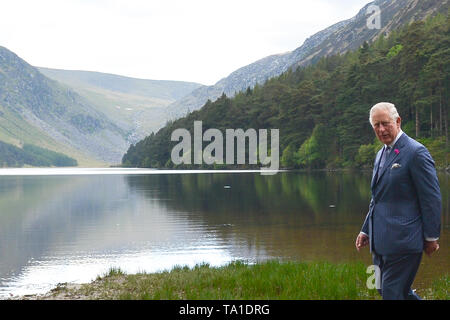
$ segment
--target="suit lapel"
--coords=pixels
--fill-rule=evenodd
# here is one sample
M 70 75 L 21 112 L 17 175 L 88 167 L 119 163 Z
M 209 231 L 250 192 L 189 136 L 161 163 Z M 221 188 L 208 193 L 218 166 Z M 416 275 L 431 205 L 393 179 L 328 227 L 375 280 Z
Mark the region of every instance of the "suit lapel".
M 371 188 L 373 188 L 375 186 L 376 182 L 378 176 L 377 175 L 379 169 L 379 165 L 381 158 L 381 157 L 383 150 L 384 147 L 378 151 L 375 162 L 374 167 L 371 184 Z

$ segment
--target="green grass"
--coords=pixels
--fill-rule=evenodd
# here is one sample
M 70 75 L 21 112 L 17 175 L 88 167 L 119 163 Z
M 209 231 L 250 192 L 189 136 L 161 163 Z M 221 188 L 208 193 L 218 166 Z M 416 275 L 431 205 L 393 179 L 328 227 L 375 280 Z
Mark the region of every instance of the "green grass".
M 366 286 L 367 277 L 365 264 L 359 263 L 353 263 L 333 264 L 325 262 L 319 262 L 309 263 L 269 261 L 251 265 L 241 262 L 234 262 L 222 267 L 212 267 L 207 264 L 197 265 L 193 268 L 185 267 L 175 267 L 170 271 L 149 274 L 143 273 L 128 275 L 116 268 L 111 269 L 109 273 L 90 284 L 83 285 L 76 293 L 77 297 L 81 295 L 88 299 L 119 299 L 124 300 L 131 299 L 136 300 L 159 299 L 167 300 L 184 299 L 194 300 L 203 299 L 207 300 L 212 299 L 226 300 L 233 299 L 283 299 L 287 300 L 298 299 L 346 299 L 350 300 L 361 299 L 379 299 L 377 290 L 369 290 Z
M 432 286 L 431 288 L 427 290 L 426 297 L 427 299 L 438 300 L 450 300 L 450 294 L 449 290 L 450 286 L 450 274 L 446 274 L 441 277 L 433 281 Z
M 64 288 L 60 286 L 52 292 L 53 298 L 62 299 L 79 299 L 164 300 L 271 300 L 381 300 L 380 296 L 375 289 L 369 290 L 366 286 L 367 279 L 370 275 L 366 273 L 367 266 L 360 262 L 334 264 L 326 262 L 282 262 L 273 260 L 250 265 L 243 262 L 233 262 L 222 267 L 212 267 L 207 264 L 200 264 L 192 268 L 178 266 L 169 271 L 147 274 L 148 273 L 127 274 L 118 268 L 111 268 L 108 272 L 91 283 L 75 288 Z M 450 284 L 450 278 L 447 274 L 433 282 L 432 287 L 419 293 L 423 299 L 450 300 L 448 289 Z

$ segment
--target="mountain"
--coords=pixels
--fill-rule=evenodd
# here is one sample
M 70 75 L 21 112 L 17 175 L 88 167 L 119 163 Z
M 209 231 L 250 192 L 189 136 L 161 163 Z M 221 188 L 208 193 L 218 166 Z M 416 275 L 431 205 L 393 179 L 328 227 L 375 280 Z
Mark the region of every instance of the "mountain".
M 65 154 L 78 160 L 79 164 L 117 163 L 128 146 L 126 139 L 128 134 L 125 129 L 111 121 L 106 114 L 95 109 L 82 97 L 68 87 L 46 77 L 37 69 L 4 47 L 0 47 L 0 140 L 19 147 L 29 144 Z
M 111 120 L 126 130 L 128 134 L 126 138 L 128 144 L 135 143 L 164 125 L 166 121 L 165 107 L 203 85 L 190 82 L 176 81 L 139 79 L 117 75 L 90 71 L 63 70 L 38 67 L 39 71 L 46 76 L 68 86 L 88 101 L 91 106 L 100 112 L 106 113 Z
M 418 20 L 422 20 L 437 12 L 446 13 L 449 7 L 449 0 L 378 0 L 367 4 L 352 18 L 337 23 L 317 33 L 305 40 L 301 46 L 292 51 L 280 54 L 271 55 L 239 69 L 233 72 L 227 77 L 222 79 L 212 86 L 201 87 L 167 107 L 167 119 L 175 119 L 200 108 L 209 100 L 214 101 L 224 93 L 230 97 L 240 91 L 253 87 L 257 84 L 262 84 L 268 79 L 281 74 L 291 68 L 295 68 L 313 63 L 322 57 L 337 54 L 341 54 L 357 48 L 362 45 L 364 41 L 371 42 L 378 38 L 381 34 L 385 35 L 405 24 Z M 367 29 L 367 19 L 371 16 L 367 12 L 369 5 L 377 5 L 380 9 L 381 29 Z
M 98 72 L 74 70 L 66 70 L 38 67 L 39 71 L 49 78 L 65 83 L 75 88 L 82 87 L 88 89 L 94 90 L 94 88 L 106 90 L 110 92 L 116 92 L 126 94 L 133 96 L 140 96 L 152 99 L 167 100 L 168 102 L 176 100 L 184 96 L 202 85 L 197 83 L 180 81 L 139 79 L 118 75 Z
M 368 120 L 368 114 L 371 106 L 380 101 L 389 101 L 395 104 L 402 119 L 402 130 L 426 146 L 434 159 L 436 167 L 447 168 L 450 161 L 449 126 L 450 117 L 450 16 L 447 12 L 422 21 L 416 21 L 377 39 L 371 43 L 364 42 L 362 46 L 344 53 L 323 57 L 314 63 L 301 68 L 292 69 L 253 88 L 242 91 L 230 98 L 223 94 L 213 102 L 209 101 L 200 109 L 169 123 L 165 127 L 129 148 L 122 160 L 123 166 L 185 168 L 258 168 L 261 164 L 249 164 L 251 154 L 261 159 L 258 149 L 250 149 L 251 139 L 244 138 L 243 132 L 250 129 L 248 133 L 279 129 L 279 153 L 275 150 L 272 154 L 279 154 L 281 166 L 285 168 L 367 168 L 373 166 L 373 160 L 381 145 L 375 137 Z M 238 128 L 242 130 L 241 141 L 245 148 L 231 148 L 223 136 L 227 129 L 233 130 Z M 239 153 L 244 155 L 244 165 L 236 165 Z M 181 149 L 188 162 L 180 162 L 173 157 L 181 156 Z M 218 156 L 218 162 L 211 165 L 207 164 L 212 157 Z M 214 140 L 202 136 L 207 131 L 214 136 Z M 195 121 L 202 121 L 201 129 L 195 129 Z M 193 162 L 193 154 L 200 155 L 200 161 Z M 262 148 L 262 155 L 266 155 L 266 148 Z M 194 137 L 204 140 L 199 144 Z M 195 144 L 192 149 L 192 135 Z
M 167 118 L 171 120 L 183 116 L 187 113 L 201 108 L 207 100 L 214 101 L 224 93 L 230 97 L 236 93 L 245 89 L 254 87 L 255 84 L 262 84 L 267 80 L 280 74 L 286 71 L 295 63 L 305 56 L 307 52 L 318 45 L 331 34 L 348 23 L 348 21 L 342 21 L 327 28 L 306 39 L 302 46 L 291 52 L 276 54 L 266 57 L 246 66 L 240 68 L 211 86 L 203 86 L 193 91 L 184 97 L 169 105 L 166 110 Z
M 320 44 L 309 50 L 307 56 L 302 58 L 292 65 L 292 67 L 304 66 L 325 56 L 345 53 L 346 51 L 357 49 L 366 41 L 370 43 L 377 39 L 381 35 L 387 36 L 393 31 L 414 21 L 420 21 L 438 12 L 446 14 L 449 8 L 449 0 L 377 0 L 368 4 L 361 9 L 356 16 L 348 20 L 343 26 L 332 33 L 323 41 Z M 367 19 L 371 16 L 367 14 L 367 10 L 370 5 L 377 5 L 380 9 L 380 29 L 375 28 L 371 29 L 367 27 Z
M 96 165 L 119 163 L 129 145 L 138 141 L 165 124 L 164 107 L 202 85 L 188 82 L 146 80 L 96 72 L 62 70 L 34 67 L 4 47 L 0 47 L 0 140 L 10 145 L 4 150 L 10 150 L 7 163 L 13 163 L 10 155 L 15 154 L 22 159 L 30 158 L 15 150 L 14 146 L 22 148 L 27 144 L 65 154 L 78 160 L 79 165 Z

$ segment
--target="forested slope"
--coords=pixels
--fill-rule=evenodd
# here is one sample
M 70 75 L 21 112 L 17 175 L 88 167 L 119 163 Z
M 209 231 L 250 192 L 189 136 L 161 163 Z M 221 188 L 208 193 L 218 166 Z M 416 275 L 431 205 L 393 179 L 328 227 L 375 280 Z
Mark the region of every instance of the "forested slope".
M 379 101 L 388 101 L 395 104 L 402 118 L 402 128 L 407 134 L 425 144 L 433 155 L 438 167 L 447 167 L 449 162 L 448 129 L 449 112 L 450 56 L 449 14 L 413 23 L 392 33 L 387 37 L 380 37 L 372 44 L 365 43 L 358 50 L 320 59 L 315 65 L 287 72 L 251 89 L 241 92 L 231 99 L 224 94 L 214 102 L 208 101 L 201 109 L 173 122 L 129 148 L 122 161 L 124 166 L 153 167 L 173 167 L 171 160 L 171 150 L 177 142 L 171 142 L 171 134 L 177 128 L 187 128 L 193 135 L 193 124 L 195 120 L 203 120 L 203 131 L 214 127 L 224 132 L 228 128 L 279 129 L 281 162 L 283 167 L 296 168 L 318 168 L 371 167 L 378 144 L 367 118 L 370 107 Z M 209 143 L 203 141 L 203 148 Z

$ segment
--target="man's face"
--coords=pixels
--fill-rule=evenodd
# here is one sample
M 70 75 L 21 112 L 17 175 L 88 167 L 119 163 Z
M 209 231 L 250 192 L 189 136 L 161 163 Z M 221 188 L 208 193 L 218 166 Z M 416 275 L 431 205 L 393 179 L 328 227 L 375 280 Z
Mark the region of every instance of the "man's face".
M 372 115 L 372 124 L 376 135 L 380 141 L 384 144 L 388 145 L 392 143 L 395 139 L 400 129 L 401 120 L 399 116 L 395 122 L 391 119 L 387 110 L 380 109 L 375 111 Z

